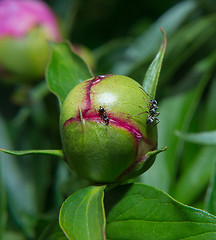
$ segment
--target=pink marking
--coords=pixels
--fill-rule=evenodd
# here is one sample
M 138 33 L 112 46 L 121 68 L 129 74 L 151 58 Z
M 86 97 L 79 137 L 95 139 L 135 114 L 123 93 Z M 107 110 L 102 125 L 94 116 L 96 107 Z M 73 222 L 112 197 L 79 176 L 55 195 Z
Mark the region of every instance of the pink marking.
M 103 75 L 95 76 L 92 81 L 93 81 L 93 85 L 97 84 L 98 83 L 107 77 L 111 76 L 111 74 L 107 75 Z
M 115 125 L 119 127 L 123 128 L 129 131 L 135 138 L 137 142 L 138 143 L 143 136 L 142 136 L 141 132 L 132 125 L 131 126 L 128 122 L 127 124 L 126 122 L 116 118 L 110 118 L 110 124 Z
M 143 139 L 143 141 L 147 143 L 149 145 L 151 145 L 151 142 L 142 135 L 142 134 L 136 127 L 129 123 L 123 120 L 112 117 L 112 115 L 111 114 L 107 114 L 107 115 L 109 119 L 109 125 L 114 125 L 114 126 L 122 128 L 126 130 L 132 134 L 136 140 L 136 145 L 138 145 L 140 140 Z M 95 121 L 100 122 L 104 124 L 103 120 L 100 116 L 98 112 L 88 113 L 87 113 L 88 111 L 84 114 L 82 110 L 83 118 L 84 120 L 89 121 Z M 65 127 L 65 126 L 72 122 L 80 122 L 80 115 L 79 112 L 76 118 L 73 118 L 73 117 L 65 121 L 64 125 L 63 126 L 63 131 Z
M 72 122 L 80 122 L 80 119 L 74 118 L 73 117 L 68 119 L 64 122 L 63 126 L 62 130 L 63 129 L 64 132 L 65 127 Z
M 88 83 L 85 88 L 86 89 L 86 93 L 83 98 L 82 103 L 82 109 L 81 107 L 83 118 L 85 118 L 85 116 L 92 108 L 91 97 L 92 87 L 100 82 L 104 79 L 110 75 L 99 75 L 101 76 L 96 76 L 91 80 L 88 81 Z M 80 119 L 80 113 L 78 111 L 77 115 L 77 118 Z
M 93 114 L 87 114 L 83 115 L 83 119 L 86 121 L 93 121 L 102 122 L 101 118 L 97 115 L 99 114 L 91 113 Z M 73 122 L 80 122 L 81 118 L 80 120 L 80 115 L 78 115 L 78 116 L 74 118 L 75 117 L 70 118 L 67 120 L 65 122 L 63 126 L 63 131 L 67 125 Z
M 99 76 L 96 76 L 91 80 L 88 81 L 85 88 L 86 89 L 86 93 L 83 98 L 82 103 L 82 107 L 81 111 L 82 111 L 83 120 L 95 122 L 99 122 L 103 124 L 104 124 L 103 118 L 100 115 L 99 111 L 95 110 L 90 112 L 92 109 L 91 97 L 92 87 L 96 84 L 97 84 L 110 75 L 103 75 Z M 124 129 L 130 133 L 131 133 L 135 140 L 136 148 L 136 156 L 137 158 L 139 143 L 141 139 L 146 143 L 151 146 L 151 142 L 146 138 L 143 135 L 134 125 L 127 120 L 117 118 L 111 114 L 106 112 L 106 115 L 109 119 L 109 123 L 106 125 L 111 126 L 117 126 L 115 127 Z M 129 173 L 139 162 L 144 161 L 145 161 L 146 156 L 144 156 L 140 158 L 135 162 L 119 176 L 116 180 L 118 180 Z M 80 116 L 80 112 L 78 110 L 76 118 L 75 116 L 65 121 L 64 125 L 63 126 L 63 131 L 67 125 L 73 122 L 80 122 L 81 118 Z M 153 149 L 156 149 L 157 146 L 154 146 Z
M 88 111 L 92 109 L 91 96 L 91 89 L 93 84 L 93 80 L 89 80 L 85 88 L 86 92 L 84 95 L 82 102 L 82 107 L 81 109 L 83 117 L 84 118 Z M 77 114 L 78 119 L 80 119 L 80 115 L 79 110 Z

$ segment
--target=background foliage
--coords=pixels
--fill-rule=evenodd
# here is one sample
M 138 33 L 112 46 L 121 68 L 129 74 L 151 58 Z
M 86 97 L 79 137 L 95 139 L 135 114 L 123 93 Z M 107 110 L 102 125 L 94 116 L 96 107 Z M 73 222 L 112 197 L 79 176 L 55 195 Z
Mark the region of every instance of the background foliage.
M 110 73 L 128 75 L 141 83 L 148 67 L 158 50 L 162 38 L 160 27 L 166 32 L 168 42 L 156 97 L 159 103 L 160 121 L 158 125 L 159 135 L 159 147 L 167 146 L 168 150 L 158 156 L 156 161 L 152 168 L 136 180 L 149 185 L 154 186 L 168 193 L 180 202 L 203 209 L 216 215 L 216 152 L 214 135 L 216 114 L 215 105 L 216 99 L 216 79 L 215 73 L 216 51 L 215 47 L 216 33 L 216 4 L 214 0 L 174 1 L 137 1 L 133 2 L 120 0 L 104 1 L 94 0 L 72 1 L 68 0 L 56 1 L 46 1 L 58 15 L 66 38 L 72 42 L 84 45 L 91 50 L 96 62 L 96 66 L 93 70 L 94 75 Z M 64 199 L 81 187 L 89 185 L 86 181 L 79 178 L 64 165 L 57 157 L 41 156 L 33 156 L 19 157 L 11 156 L 1 153 L 0 166 L 0 239 L 12 240 L 38 239 L 46 226 L 57 217 L 61 205 Z M 0 82 L 0 148 L 23 150 L 28 149 L 61 149 L 58 124 L 59 106 L 56 97 L 48 93 L 43 80 L 34 86 L 10 85 Z

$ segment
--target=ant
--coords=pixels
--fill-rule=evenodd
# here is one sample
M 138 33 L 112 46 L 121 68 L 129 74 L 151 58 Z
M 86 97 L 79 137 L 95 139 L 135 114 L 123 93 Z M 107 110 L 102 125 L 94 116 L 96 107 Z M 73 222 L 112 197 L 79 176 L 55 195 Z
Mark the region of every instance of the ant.
M 160 121 L 158 118 L 150 114 L 147 118 L 146 121 L 147 126 L 148 125 L 152 123 L 153 123 L 154 120 L 158 120 L 157 121 L 154 126 L 156 126 Z
M 149 108 L 149 110 L 145 112 L 151 114 L 147 117 L 146 122 L 147 126 L 148 125 L 154 122 L 155 119 L 157 121 L 154 126 L 158 124 L 161 121 L 156 117 L 161 113 L 157 112 L 158 107 L 157 105 L 157 101 L 155 99 L 151 99 L 150 101 L 149 99 L 150 105 L 148 106 Z M 149 94 L 145 92 L 145 91 L 142 87 L 138 87 L 143 91 L 149 96 Z
M 151 105 L 149 107 L 149 111 L 147 111 L 147 113 L 151 114 L 147 117 L 146 122 L 147 125 L 151 124 L 155 120 L 157 121 L 155 125 L 154 126 L 158 124 L 160 121 L 157 117 L 160 113 L 155 111 L 158 109 L 157 102 L 155 99 L 151 99 L 150 101 Z
M 150 104 L 151 102 L 150 109 L 156 109 L 154 110 L 158 109 L 157 102 L 155 99 L 153 99 L 149 100 Z
M 106 113 L 106 111 L 101 105 L 98 110 L 99 114 L 99 115 L 101 118 L 105 123 L 107 126 L 109 123 L 109 118 Z

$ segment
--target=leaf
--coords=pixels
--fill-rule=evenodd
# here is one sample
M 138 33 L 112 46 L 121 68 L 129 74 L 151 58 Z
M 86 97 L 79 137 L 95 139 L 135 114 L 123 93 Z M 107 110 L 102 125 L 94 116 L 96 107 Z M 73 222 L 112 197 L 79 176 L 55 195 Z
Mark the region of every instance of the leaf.
M 188 0 L 190 1 L 183 1 L 175 5 L 167 11 L 155 22 L 148 28 L 148 30 L 143 32 L 143 34 L 138 37 L 124 52 L 121 57 L 116 64 L 115 63 L 111 72 L 115 74 L 128 75 L 138 66 L 153 56 L 160 43 L 160 32 L 159 30 L 161 26 L 165 31 L 168 36 L 172 35 L 190 15 L 196 7 L 196 2 Z
M 105 204 L 107 215 L 107 239 L 112 240 L 118 240 L 122 239 L 127 240 L 184 240 L 214 240 L 216 237 L 216 217 L 205 212 L 182 204 L 183 203 L 178 202 L 165 193 L 153 187 L 138 183 L 133 184 L 128 184 L 120 186 L 106 193 L 105 198 Z
M 158 81 L 162 64 L 165 51 L 166 47 L 166 41 L 167 43 L 166 36 L 166 35 L 163 29 L 161 29 L 164 38 L 161 45 L 160 49 L 155 58 L 151 64 L 148 69 L 145 77 L 143 83 L 143 87 L 146 92 L 151 96 L 154 98 L 155 98 Z
M 39 240 L 67 240 L 67 238 L 61 229 L 59 225 L 58 220 L 55 220 L 55 221 L 48 225 L 48 226 L 44 231 L 40 237 Z
M 180 177 L 177 183 L 175 183 L 175 187 L 173 193 L 172 191 L 172 196 L 173 196 L 178 200 L 187 204 L 191 204 L 193 200 L 195 200 L 202 192 L 205 188 L 209 182 L 209 181 L 211 174 L 216 162 L 216 148 L 214 147 L 204 147 L 199 151 L 198 151 L 193 162 L 189 165 Z
M 4 183 L 3 179 L 3 175 L 2 162 L 1 153 L 0 155 L 0 213 L 1 211 L 0 218 L 0 239 L 3 239 L 3 235 L 5 230 L 7 219 L 7 212 L 6 195 Z
M 211 131 L 195 133 L 183 133 L 179 131 L 176 131 L 176 135 L 182 139 L 186 141 L 192 142 L 193 143 L 209 145 L 216 145 L 216 131 Z
M 38 154 L 41 155 L 41 154 L 44 155 L 51 155 L 56 156 L 62 158 L 64 157 L 63 152 L 62 150 L 23 150 L 19 151 L 11 150 L 7 150 L 0 148 L 0 152 L 1 151 L 8 154 L 13 155 L 19 156 L 26 155 Z
M 216 215 L 216 163 L 214 169 L 212 176 L 209 187 L 207 193 L 206 200 L 205 198 L 205 203 L 207 211 L 211 213 L 212 214 Z
M 36 194 L 29 179 L 29 174 L 27 178 L 21 166 L 14 156 L 8 155 L 4 155 L 4 159 L 2 153 L 0 153 L 2 159 L 1 164 L 1 168 L 5 190 L 7 194 L 7 206 L 10 211 L 10 217 L 12 217 L 21 230 L 30 238 L 32 237 L 35 225 L 35 215 L 37 211 L 37 207 L 35 203 L 35 196 Z M 9 132 L 6 124 L 0 114 L 0 145 L 6 148 L 11 148 L 11 144 Z M 0 213 L 1 217 L 4 217 L 4 213 Z M 0 197 L 4 197 L 1 191 Z
M 62 229 L 68 238 L 72 240 L 82 240 L 86 239 L 91 240 L 105 240 L 105 219 L 103 205 L 103 194 L 104 186 L 91 186 L 86 188 L 79 190 L 69 197 L 63 204 L 60 211 L 59 221 Z
M 160 122 L 158 125 L 158 137 L 159 147 L 166 145 L 168 150 L 161 154 L 157 155 L 157 160 L 151 168 L 145 173 L 140 176 L 140 181 L 146 184 L 153 185 L 153 186 L 165 191 L 168 192 L 170 191 L 170 186 L 172 183 L 172 175 L 176 178 L 175 172 L 176 168 L 175 163 L 176 159 L 175 157 L 178 140 L 177 136 L 173 132 L 177 129 L 182 129 L 183 120 L 187 111 L 188 105 L 191 101 L 191 97 L 186 94 L 179 94 L 168 98 L 159 103 L 160 118 Z M 172 109 L 172 111 L 169 110 Z
M 206 129 L 209 130 L 215 130 L 215 125 L 216 113 L 215 108 L 216 96 L 215 91 L 216 93 L 216 76 L 214 76 L 209 87 L 209 89 L 207 95 L 207 100 L 205 108 L 205 112 L 203 117 L 204 117 L 203 121 L 208 128 Z
M 24 234 L 19 233 L 21 232 L 7 231 L 4 235 L 2 239 L 7 240 L 23 240 L 27 239 L 22 235 Z
M 207 16 L 201 17 L 194 21 L 190 22 L 181 28 L 174 34 L 172 38 L 169 39 L 169 43 L 166 52 L 166 58 L 164 64 L 165 67 L 163 73 L 163 77 L 164 83 L 171 79 L 176 79 L 176 74 L 178 70 L 182 74 L 188 70 L 180 71 L 185 67 L 186 61 L 188 65 L 193 64 L 193 58 L 197 59 L 196 54 L 199 50 L 201 53 L 204 47 L 211 43 L 212 39 L 214 39 L 215 35 L 215 30 L 213 26 L 216 24 L 216 14 L 212 14 Z M 215 60 L 215 53 L 213 52 L 212 56 Z M 210 53 L 206 58 L 207 60 L 211 55 Z M 190 82 L 190 80 L 187 81 Z
M 62 32 L 64 32 L 64 36 L 65 36 L 69 37 L 71 32 L 73 28 L 74 22 L 75 22 L 77 13 L 81 2 L 76 0 L 68 1 L 70 0 L 64 0 L 62 1 L 53 1 L 52 4 L 52 8 L 54 12 L 55 12 L 59 19 L 61 19 L 61 24 Z
M 104 44 L 105 45 L 100 46 L 93 51 L 93 53 L 97 63 L 97 72 L 102 73 L 106 73 L 106 72 L 110 73 L 110 69 L 116 64 L 117 64 L 123 53 L 130 45 L 132 42 L 132 40 L 133 39 L 124 37 L 125 38 L 112 39 Z
M 160 157 L 162 158 L 161 161 L 165 160 L 169 169 L 171 176 L 171 183 L 175 189 L 176 188 L 174 181 L 175 181 L 179 166 L 181 157 L 184 150 L 184 141 L 181 139 L 176 137 L 174 133 L 176 130 L 180 130 L 182 132 L 187 132 L 191 124 L 191 122 L 201 99 L 203 95 L 205 88 L 210 80 L 211 72 L 214 68 L 211 66 L 205 64 L 209 57 L 197 63 L 185 77 L 185 79 L 191 79 L 189 80 L 197 79 L 198 83 L 196 87 L 189 91 L 174 96 L 170 98 L 166 99 L 166 105 L 162 113 L 162 110 L 160 116 L 161 123 L 158 127 L 159 131 L 159 142 L 164 145 L 164 141 L 170 151 L 168 151 Z M 191 162 L 190 157 L 186 162 Z M 205 67 L 202 66 L 205 65 Z M 166 127 L 169 126 L 169 128 Z
M 175 183 L 176 175 L 179 170 L 179 160 L 183 151 L 184 141 L 176 136 L 174 133 L 177 129 L 183 132 L 187 132 L 190 125 L 196 109 L 202 96 L 204 90 L 210 79 L 212 67 L 212 64 L 206 64 L 211 57 L 207 57 L 207 58 L 197 63 L 185 77 L 188 81 L 192 81 L 196 80 L 199 81 L 197 87 L 189 91 L 179 94 L 179 93 L 165 99 L 159 104 L 160 117 L 160 122 L 158 125 L 158 132 L 160 147 L 166 145 L 168 149 L 165 153 L 158 155 L 157 160 L 154 165 L 151 169 L 141 176 L 141 181 L 147 184 L 153 185 L 169 193 L 172 187 L 176 187 Z M 191 161 L 190 157 L 187 162 Z
M 92 77 L 92 74 L 89 69 L 85 62 L 76 54 L 72 50 L 70 46 L 69 42 L 55 43 L 51 42 L 50 46 L 52 50 L 52 54 L 46 69 L 46 78 L 49 89 L 57 96 L 61 104 L 62 104 L 65 98 L 73 87 L 74 87 L 81 82 L 87 79 Z

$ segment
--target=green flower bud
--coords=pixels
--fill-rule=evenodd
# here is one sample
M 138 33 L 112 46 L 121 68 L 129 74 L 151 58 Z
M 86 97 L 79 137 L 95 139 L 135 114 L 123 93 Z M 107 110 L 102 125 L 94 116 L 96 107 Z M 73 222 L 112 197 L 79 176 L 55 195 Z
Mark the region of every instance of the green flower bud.
M 5 81 L 14 82 L 30 82 L 41 79 L 43 76 L 49 53 L 49 47 L 46 40 L 55 41 L 61 41 L 61 34 L 56 17 L 50 8 L 42 1 L 34 0 L 30 1 L 24 0 L 1 0 L 0 3 L 0 75 Z
M 91 79 L 84 81 L 73 88 L 66 98 L 61 108 L 60 121 L 60 129 L 64 152 L 66 160 L 69 165 L 78 175 L 95 183 L 109 183 L 121 181 L 138 175 L 147 170 L 154 163 L 154 156 L 149 163 L 146 153 L 157 149 L 157 113 L 151 113 L 151 110 L 156 110 L 157 108 L 150 97 L 137 82 L 128 77 L 117 75 L 106 75 L 102 76 L 97 76 Z M 141 162 L 144 166 L 141 171 L 137 167 Z

